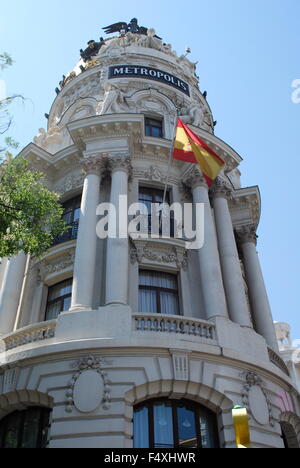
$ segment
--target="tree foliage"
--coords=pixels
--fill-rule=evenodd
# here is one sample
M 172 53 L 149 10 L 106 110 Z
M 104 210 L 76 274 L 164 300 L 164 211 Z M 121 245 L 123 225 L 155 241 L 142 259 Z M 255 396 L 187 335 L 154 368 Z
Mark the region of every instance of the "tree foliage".
M 58 202 L 58 195 L 50 191 L 44 186 L 43 181 L 44 175 L 41 173 L 35 173 L 30 170 L 28 162 L 23 158 L 17 158 L 4 162 L 0 167 L 0 257 L 10 257 L 21 251 L 34 256 L 40 256 L 50 247 L 55 237 L 66 230 L 66 226 L 62 219 L 62 214 L 63 210 L 61 206 Z

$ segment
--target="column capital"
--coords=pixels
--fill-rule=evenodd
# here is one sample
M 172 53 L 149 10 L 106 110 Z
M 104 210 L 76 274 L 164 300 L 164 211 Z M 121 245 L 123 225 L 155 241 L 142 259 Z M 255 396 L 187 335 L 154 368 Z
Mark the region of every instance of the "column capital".
M 211 189 L 211 191 L 213 198 L 225 198 L 228 200 L 232 198 L 232 189 L 228 184 L 228 183 L 219 177 L 217 177 Z
M 98 155 L 90 155 L 86 158 L 82 158 L 80 162 L 85 176 L 92 174 L 94 174 L 100 176 L 105 172 L 106 166 L 106 162 L 107 158 L 103 155 L 96 154 Z
M 118 154 L 114 155 L 109 155 L 107 159 L 108 163 L 108 167 L 110 170 L 112 174 L 117 171 L 121 171 L 125 172 L 128 176 L 130 176 L 132 171 L 131 161 L 129 156 L 125 154 Z
M 204 177 L 199 168 L 195 166 L 187 173 L 183 180 L 183 183 L 188 187 L 192 189 L 193 189 L 200 186 L 205 188 L 208 189 L 208 186 L 206 181 Z
M 252 225 L 248 225 L 246 226 L 242 226 L 236 229 L 237 237 L 239 241 L 241 244 L 248 243 L 252 243 L 257 244 L 257 239 L 258 237 L 256 233 L 256 226 Z

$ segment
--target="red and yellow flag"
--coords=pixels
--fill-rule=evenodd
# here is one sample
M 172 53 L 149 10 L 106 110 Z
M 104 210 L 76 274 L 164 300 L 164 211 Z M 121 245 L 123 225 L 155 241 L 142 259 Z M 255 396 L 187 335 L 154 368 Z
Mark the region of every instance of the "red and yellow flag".
M 203 175 L 205 178 L 209 187 L 210 187 L 226 163 L 212 150 L 206 145 L 206 143 L 195 134 L 178 118 L 175 141 L 174 145 L 173 158 L 179 160 L 199 165 Z

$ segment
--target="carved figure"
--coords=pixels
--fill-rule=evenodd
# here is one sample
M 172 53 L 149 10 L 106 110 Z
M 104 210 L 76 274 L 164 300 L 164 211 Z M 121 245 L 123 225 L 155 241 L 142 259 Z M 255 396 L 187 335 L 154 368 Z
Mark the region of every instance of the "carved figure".
M 133 18 L 130 22 L 131 23 L 127 23 L 123 21 L 116 23 L 113 24 L 103 28 L 102 29 L 106 32 L 104 33 L 109 34 L 117 32 L 125 31 L 125 34 L 129 32 L 133 34 L 140 34 L 147 35 L 148 29 L 148 28 L 141 26 L 138 25 L 138 21 L 137 18 Z M 161 39 L 161 38 L 155 35 L 156 39 Z
M 105 45 L 105 42 L 103 38 L 101 37 L 99 42 L 93 41 L 95 40 L 91 40 L 88 42 L 88 46 L 85 50 L 81 49 L 80 51 L 80 55 L 84 62 L 87 62 L 92 59 L 92 57 L 96 56 L 99 52 L 102 46 Z
M 105 90 L 104 98 L 100 114 L 101 115 L 108 113 L 119 113 L 124 110 L 124 106 L 127 106 L 123 92 L 115 85 L 111 83 L 107 83 Z
M 191 124 L 197 127 L 201 127 L 203 123 L 205 116 L 205 112 L 203 107 L 198 104 L 193 103 L 188 109 L 186 113 L 180 116 L 179 116 L 182 121 L 187 124 Z

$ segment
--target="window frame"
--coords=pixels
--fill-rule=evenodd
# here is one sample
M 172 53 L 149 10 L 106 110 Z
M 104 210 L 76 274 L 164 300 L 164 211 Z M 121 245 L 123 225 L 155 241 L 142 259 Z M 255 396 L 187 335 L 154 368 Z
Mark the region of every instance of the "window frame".
M 62 307 L 65 299 L 70 298 L 72 297 L 72 293 L 73 277 L 64 280 L 58 283 L 56 283 L 48 287 L 48 292 L 46 304 L 45 315 L 44 321 L 52 320 L 47 318 L 47 316 L 48 308 L 54 304 L 58 302 L 61 302 Z M 72 283 L 71 284 L 71 293 L 60 296 L 57 298 L 49 301 L 49 297 L 51 292 L 51 289 L 54 288 L 58 287 L 63 284 L 68 282 Z M 61 310 L 58 315 L 64 311 L 65 310 Z
M 148 409 L 148 414 L 149 448 L 160 450 L 161 449 L 177 449 L 184 448 L 179 443 L 179 432 L 178 415 L 177 410 L 181 404 L 186 408 L 191 410 L 194 412 L 195 420 L 195 425 L 197 444 L 197 449 L 203 449 L 200 421 L 201 411 L 205 412 L 210 424 L 213 429 L 212 437 L 214 442 L 214 446 L 219 448 L 220 446 L 219 434 L 217 416 L 213 411 L 198 403 L 190 400 L 184 399 L 176 400 L 165 398 L 155 398 L 140 403 L 134 406 L 134 412 L 145 407 Z M 174 442 L 173 447 L 161 447 L 155 446 L 155 431 L 154 410 L 154 406 L 158 403 L 170 403 L 172 409 L 173 431 L 173 438 Z
M 180 288 L 179 276 L 178 272 L 171 272 L 167 271 L 150 269 L 141 267 L 139 270 L 139 274 L 138 291 L 142 290 L 155 291 L 156 293 L 157 310 L 156 314 L 162 314 L 161 300 L 160 295 L 161 292 L 176 293 L 178 309 L 178 314 L 169 314 L 172 315 L 181 316 L 181 315 Z M 140 284 L 140 273 L 144 271 L 156 273 L 167 274 L 177 277 L 176 278 L 177 289 L 165 288 L 157 286 L 153 286 L 143 285 Z M 168 315 L 167 313 L 163 315 Z
M 164 118 L 160 116 L 154 115 L 156 116 L 150 115 L 145 115 L 144 118 L 144 123 L 145 135 L 146 137 L 155 138 L 159 138 L 163 139 L 164 137 Z M 153 129 L 157 127 L 160 131 L 160 136 L 157 136 L 153 135 L 153 133 L 152 129 Z M 150 135 L 147 134 L 147 128 L 150 128 Z M 152 125 L 151 122 L 155 122 L 160 125 Z
M 163 204 L 164 187 L 153 186 L 147 185 L 139 185 L 138 194 L 138 202 L 144 204 L 146 207 L 148 203 L 154 204 Z M 170 213 L 170 239 L 174 239 L 175 235 L 174 214 L 172 210 Z M 172 202 L 172 187 L 168 187 L 166 191 L 165 203 L 171 206 Z M 152 212 L 148 213 L 148 234 L 152 233 L 151 232 L 151 226 Z M 145 196 L 148 195 L 151 200 L 142 199 L 143 195 Z M 162 228 L 160 225 L 159 230 L 159 236 L 163 235 L 162 234 Z M 161 219 L 161 212 L 158 218 Z M 156 199 L 161 197 L 161 201 Z
M 61 206 L 62 206 L 64 210 L 62 216 L 63 221 L 67 214 L 71 214 L 70 221 L 66 223 L 70 226 L 69 229 L 54 239 L 53 246 L 54 246 L 73 240 L 77 239 L 80 219 L 80 215 L 75 221 L 74 219 L 75 211 L 81 208 L 82 194 L 73 197 L 65 201 L 61 202 Z

